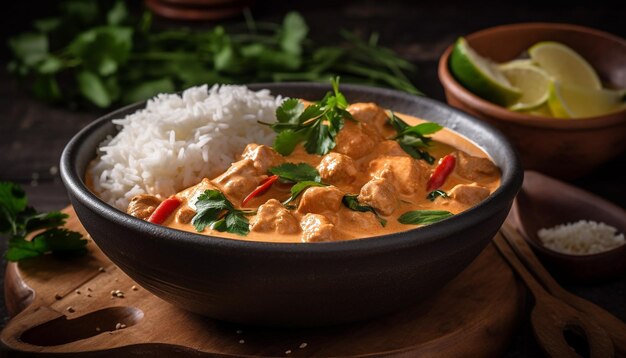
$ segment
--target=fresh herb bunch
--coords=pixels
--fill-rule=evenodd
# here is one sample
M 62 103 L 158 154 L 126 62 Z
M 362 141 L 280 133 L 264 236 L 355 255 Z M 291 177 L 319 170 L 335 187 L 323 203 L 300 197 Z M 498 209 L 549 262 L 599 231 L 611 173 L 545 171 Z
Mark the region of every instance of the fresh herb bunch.
M 121 103 L 130 103 L 146 99 L 160 92 L 171 92 L 199 84 L 268 82 L 277 81 L 323 81 L 340 74 L 346 81 L 391 87 L 419 95 L 404 73 L 413 71 L 413 66 L 388 49 L 378 46 L 376 34 L 367 42 L 346 31 L 340 31 L 341 45 L 319 46 L 308 38 L 308 27 L 302 16 L 295 12 L 288 13 L 281 24 L 254 22 L 248 12 L 245 30 L 227 32 L 221 25 L 209 30 L 172 29 L 160 31 L 151 28 L 151 14 L 145 11 L 140 18 L 133 17 L 126 7 L 125 2 L 69 0 L 61 3 L 61 16 L 34 21 L 34 31 L 21 34 L 10 39 L 9 45 L 14 57 L 9 66 L 10 72 L 32 79 L 34 96 L 44 100 L 69 104 L 85 102 L 104 108 Z
M 70 257 L 82 255 L 87 251 L 85 247 L 88 241 L 82 238 L 80 233 L 61 228 L 69 215 L 59 212 L 38 213 L 34 208 L 27 205 L 27 198 L 23 189 L 13 182 L 0 182 L 0 234 L 9 235 L 9 245 L 5 257 L 10 261 L 17 261 L 28 258 L 37 257 L 49 252 L 56 256 L 63 257 Z M 25 239 L 32 234 L 36 234 L 31 240 Z
M 336 146 L 335 137 L 343 127 L 345 118 L 353 120 L 351 114 L 346 110 L 348 103 L 345 97 L 339 90 L 339 78 L 333 78 L 331 82 L 333 91 L 327 93 L 323 99 L 305 108 L 304 104 L 298 99 L 289 99 L 285 101 L 276 109 L 276 116 L 277 122 L 271 124 L 260 122 L 262 124 L 268 125 L 278 134 L 275 139 L 273 147 L 277 152 L 283 155 L 289 155 L 295 148 L 298 143 L 303 142 L 307 152 L 311 154 L 325 155 Z

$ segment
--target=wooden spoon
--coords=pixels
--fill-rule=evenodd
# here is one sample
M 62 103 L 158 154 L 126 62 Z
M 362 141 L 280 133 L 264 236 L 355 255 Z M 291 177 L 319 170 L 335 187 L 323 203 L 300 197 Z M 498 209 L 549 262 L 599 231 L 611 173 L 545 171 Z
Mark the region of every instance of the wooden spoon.
M 504 237 L 524 263 L 551 295 L 563 301 L 576 309 L 585 313 L 589 316 L 593 317 L 595 322 L 604 328 L 611 338 L 616 351 L 620 353 L 620 356 L 626 356 L 626 324 L 611 314 L 607 311 L 591 302 L 572 294 L 561 287 L 542 265 L 534 254 L 524 238 L 513 228 L 507 219 L 501 230 Z
M 589 347 L 590 357 L 607 358 L 614 356 L 614 348 L 608 333 L 584 313 L 553 297 L 540 285 L 517 257 L 502 235 L 498 233 L 493 240 L 499 251 L 523 280 L 535 298 L 535 305 L 531 314 L 531 319 L 535 335 L 540 344 L 547 354 L 552 357 L 579 357 L 575 350 L 570 347 L 565 338 L 564 334 L 566 330 L 571 330 L 585 335 Z

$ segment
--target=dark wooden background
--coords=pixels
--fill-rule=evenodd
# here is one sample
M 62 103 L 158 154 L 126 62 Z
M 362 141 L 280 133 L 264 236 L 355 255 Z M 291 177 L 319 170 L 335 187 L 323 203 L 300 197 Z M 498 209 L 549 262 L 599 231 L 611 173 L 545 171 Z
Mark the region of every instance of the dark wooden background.
M 263 0 L 257 1 L 251 11 L 257 20 L 279 21 L 288 10 L 299 10 L 311 28 L 311 37 L 320 42 L 332 42 L 340 28 L 354 30 L 365 35 L 375 31 L 380 33 L 380 43 L 395 50 L 402 56 L 415 64 L 419 70 L 411 76 L 416 86 L 429 96 L 438 100 L 445 101 L 436 73 L 437 61 L 443 50 L 459 36 L 484 28 L 507 23 L 544 21 L 573 23 L 593 27 L 626 38 L 626 2 L 609 5 L 609 2 L 597 1 L 576 2 L 552 1 L 511 2 L 497 1 L 293 1 Z M 13 8 L 5 7 L 0 24 L 2 39 L 0 68 L 0 180 L 14 181 L 24 186 L 32 205 L 41 211 L 62 209 L 69 203 L 58 173 L 58 164 L 62 148 L 76 132 L 99 116 L 102 112 L 77 112 L 50 106 L 32 99 L 5 70 L 8 59 L 6 38 L 29 28 L 33 19 L 55 13 L 56 2 L 13 2 Z M 625 153 L 588 176 L 572 181 L 572 183 L 603 197 L 622 207 L 626 207 Z M 566 286 L 569 290 L 602 306 L 626 322 L 626 277 L 614 281 L 587 286 Z M 534 357 L 540 354 L 529 327 L 527 315 L 511 345 L 506 357 Z M 4 304 L 4 299 L 0 295 L 0 327 L 8 320 Z M 181 25 L 176 22 L 158 19 L 158 26 Z M 0 252 L 4 252 L 7 242 L 0 239 Z M 4 274 L 5 260 L 0 266 L 0 279 Z M 241 22 L 242 18 L 234 18 L 228 22 Z M 134 1 L 133 6 L 139 8 L 141 4 Z

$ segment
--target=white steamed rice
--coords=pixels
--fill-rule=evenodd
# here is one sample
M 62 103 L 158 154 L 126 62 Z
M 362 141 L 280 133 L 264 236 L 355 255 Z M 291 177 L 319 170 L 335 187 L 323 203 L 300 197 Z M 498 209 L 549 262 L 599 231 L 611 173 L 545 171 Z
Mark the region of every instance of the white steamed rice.
M 139 194 L 149 194 L 164 198 L 197 183 L 205 177 L 212 177 L 227 169 L 248 143 L 271 144 L 275 136 L 269 127 L 257 124 L 257 121 L 274 122 L 276 108 L 282 103 L 282 98 L 272 96 L 268 90 L 252 91 L 245 86 L 225 85 L 216 85 L 210 88 L 205 85 L 187 89 L 181 94 L 161 94 L 149 100 L 145 108 L 113 122 L 120 127 L 119 133 L 101 144 L 97 158 L 89 173 L 95 193 L 108 203 L 122 210 L 126 209 L 131 198 Z
M 592 254 L 607 251 L 625 244 L 624 234 L 618 234 L 616 228 L 601 222 L 581 220 L 576 222 L 559 225 L 551 228 L 542 228 L 537 233 L 544 246 L 552 250 L 563 253 L 578 255 Z

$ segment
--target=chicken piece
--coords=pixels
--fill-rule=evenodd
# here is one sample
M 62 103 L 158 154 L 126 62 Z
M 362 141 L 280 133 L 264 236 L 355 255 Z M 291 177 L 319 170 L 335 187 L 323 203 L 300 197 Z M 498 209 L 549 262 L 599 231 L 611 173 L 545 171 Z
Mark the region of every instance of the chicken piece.
M 317 168 L 324 182 L 336 185 L 349 184 L 353 182 L 357 175 L 357 170 L 353 159 L 343 154 L 332 152 L 324 156 Z
M 368 171 L 371 177 L 384 177 L 389 175 L 390 172 L 394 175 L 388 178 L 398 193 L 407 195 L 411 195 L 425 187 L 429 174 L 429 168 L 423 163 L 408 156 L 397 156 L 395 157 L 385 156 L 372 160 L 369 164 Z
M 127 213 L 133 216 L 144 220 L 148 219 L 158 206 L 161 202 L 161 200 L 154 196 L 145 194 L 134 196 L 131 200 L 127 209 Z
M 336 144 L 334 151 L 348 156 L 356 160 L 370 153 L 378 141 L 382 140 L 382 137 L 379 138 L 369 133 L 362 128 L 361 124 L 350 120 L 346 120 L 343 128 L 340 130 L 335 139 Z
M 302 231 L 301 242 L 318 242 L 333 241 L 335 237 L 335 227 L 326 217 L 322 215 L 309 213 L 304 216 L 300 223 Z
M 264 174 L 271 168 L 280 164 L 284 162 L 284 158 L 278 153 L 270 147 L 253 143 L 247 145 L 242 154 L 242 159 L 252 159 L 254 167 L 258 170 L 259 174 Z
M 341 213 L 342 218 L 343 226 L 351 229 L 349 230 L 358 230 L 364 232 L 370 233 L 374 230 L 378 230 L 381 228 L 381 224 L 376 217 L 373 212 L 363 212 L 348 210 L 342 210 Z
M 455 186 L 450 190 L 449 195 L 451 198 L 461 203 L 466 205 L 473 206 L 485 199 L 490 195 L 490 190 L 473 182 L 472 184 L 459 184 Z
M 246 158 L 232 164 L 228 170 L 213 180 L 213 182 L 216 186 L 221 187 L 223 193 L 235 199 L 240 200 L 253 191 L 260 183 L 267 176 L 259 173 L 259 171 L 255 168 L 253 159 Z
M 481 179 L 485 179 L 489 177 L 496 178 L 499 170 L 497 166 L 492 161 L 487 158 L 473 156 L 459 150 L 456 154 L 457 160 L 456 171 L 458 175 L 467 179 L 474 181 Z
M 276 199 L 269 199 L 266 203 L 261 205 L 258 209 L 257 214 L 250 222 L 250 227 L 251 231 L 262 232 L 276 232 L 282 234 L 292 234 L 299 231 L 299 227 L 297 219 Z
M 403 150 L 400 146 L 398 142 L 394 140 L 386 140 L 377 144 L 373 152 L 374 157 L 387 156 L 397 156 L 410 157 L 410 155 Z
M 176 221 L 181 224 L 187 224 L 191 222 L 196 213 L 196 211 L 188 207 L 187 207 L 180 209 L 176 214 Z
M 346 110 L 351 113 L 352 117 L 359 122 L 361 122 L 366 130 L 379 135 L 381 137 L 384 132 L 384 127 L 388 120 L 388 117 L 384 109 L 373 103 L 358 103 L 350 105 Z
M 398 206 L 396 191 L 392 182 L 393 173 L 386 169 L 382 174 L 384 176 L 373 178 L 361 188 L 358 198 L 359 202 L 369 205 L 379 212 L 381 214 L 386 216 L 392 214 Z
M 301 213 L 315 213 L 319 214 L 327 212 L 336 213 L 342 204 L 343 192 L 334 186 L 327 186 L 323 187 L 310 187 L 303 193 L 297 210 Z

